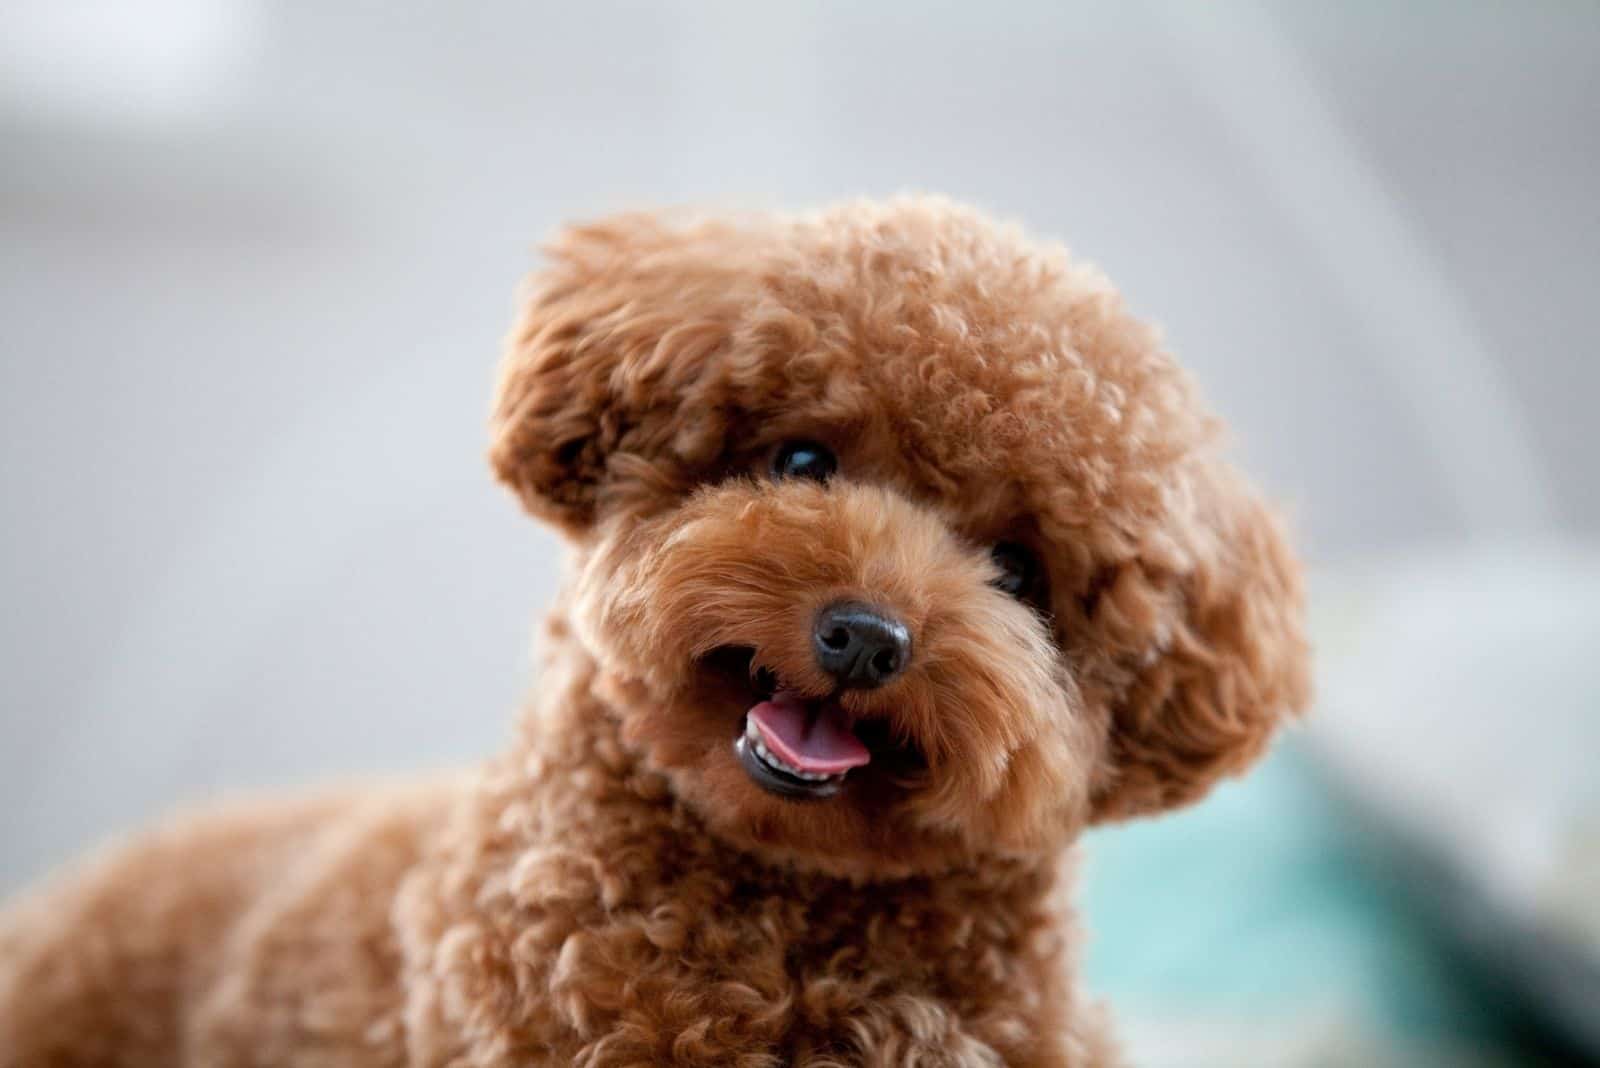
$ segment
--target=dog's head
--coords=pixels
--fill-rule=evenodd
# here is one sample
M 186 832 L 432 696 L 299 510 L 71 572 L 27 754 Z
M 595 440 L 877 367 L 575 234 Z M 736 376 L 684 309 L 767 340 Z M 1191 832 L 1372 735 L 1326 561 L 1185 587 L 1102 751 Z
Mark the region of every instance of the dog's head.
M 1214 454 L 1215 427 L 1188 380 L 1098 273 L 942 200 L 849 205 L 814 217 L 689 221 L 634 215 L 565 231 L 550 248 L 552 265 L 531 281 L 505 360 L 493 424 L 492 463 L 532 513 L 557 525 L 577 547 L 570 613 L 628 740 L 717 835 L 802 864 L 853 874 L 929 871 L 962 858 L 1052 849 L 1089 822 L 1156 811 L 1192 800 L 1258 755 L 1280 715 L 1304 702 L 1308 684 L 1298 571 L 1275 520 Z

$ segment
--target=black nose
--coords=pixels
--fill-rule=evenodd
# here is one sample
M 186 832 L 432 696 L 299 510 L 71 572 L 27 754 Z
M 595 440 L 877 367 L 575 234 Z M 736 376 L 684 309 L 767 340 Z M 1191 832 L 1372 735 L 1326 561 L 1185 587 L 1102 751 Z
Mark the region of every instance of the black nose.
M 841 602 L 826 607 L 817 615 L 813 636 L 815 652 L 819 666 L 846 688 L 870 689 L 884 684 L 903 671 L 910 658 L 911 636 L 905 625 L 897 619 L 867 605 L 855 602 Z

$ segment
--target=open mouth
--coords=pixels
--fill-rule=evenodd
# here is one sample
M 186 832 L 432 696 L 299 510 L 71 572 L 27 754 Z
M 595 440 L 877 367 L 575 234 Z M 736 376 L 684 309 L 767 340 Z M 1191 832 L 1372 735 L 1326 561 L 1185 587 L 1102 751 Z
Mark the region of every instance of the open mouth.
M 875 754 L 857 733 L 849 713 L 832 697 L 810 698 L 783 686 L 770 670 L 753 667 L 754 651 L 738 647 L 716 650 L 705 662 L 718 674 L 737 684 L 741 699 L 750 701 L 732 745 L 738 760 L 753 782 L 768 792 L 791 800 L 822 800 L 840 793 L 851 771 L 869 765 Z
M 832 701 L 807 701 L 791 691 L 778 691 L 766 700 L 755 703 L 745 715 L 744 728 L 733 744 L 744 769 L 756 784 L 780 796 L 795 799 L 821 799 L 837 795 L 851 769 L 869 764 L 872 755 L 864 743 L 854 734 L 842 709 Z

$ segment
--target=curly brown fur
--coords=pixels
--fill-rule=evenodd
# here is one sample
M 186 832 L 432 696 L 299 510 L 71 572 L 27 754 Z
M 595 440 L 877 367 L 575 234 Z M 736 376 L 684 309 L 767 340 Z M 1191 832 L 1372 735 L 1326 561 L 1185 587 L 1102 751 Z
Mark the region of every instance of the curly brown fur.
M 816 216 L 699 220 L 632 215 L 565 232 L 529 288 L 508 348 L 494 419 L 493 466 L 533 513 L 559 526 L 575 548 L 570 584 L 548 627 L 540 689 L 508 752 L 472 776 L 423 788 L 264 804 L 178 824 L 35 894 L 0 917 L 0 1065 L 813 1065 L 1090 1065 L 1114 1059 L 1097 1016 L 1072 979 L 1075 926 L 1064 899 L 1074 837 L 1087 825 L 1185 804 L 1257 757 L 1279 719 L 1308 696 L 1298 571 L 1275 519 L 1217 454 L 1216 429 L 1189 382 L 1098 273 L 942 200 L 847 205 Z M 762 790 L 732 749 L 758 690 L 754 677 L 846 723 L 872 750 L 830 798 L 798 802 Z M 912 637 L 910 663 L 878 689 L 840 689 L 812 652 L 811 623 L 823 604 L 859 600 L 896 615 Z M 770 477 L 773 452 L 795 438 L 824 444 L 839 460 L 828 482 Z M 991 546 L 1024 545 L 1041 569 L 1024 600 L 1001 591 Z

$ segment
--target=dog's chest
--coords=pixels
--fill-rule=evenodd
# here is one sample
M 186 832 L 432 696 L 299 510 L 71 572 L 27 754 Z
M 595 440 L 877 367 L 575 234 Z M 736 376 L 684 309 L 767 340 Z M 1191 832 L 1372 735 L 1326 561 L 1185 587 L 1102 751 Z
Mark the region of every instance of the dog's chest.
M 540 1043 L 561 1040 L 596 1063 L 799 1064 L 839 1057 L 846 1063 L 873 1063 L 878 1050 L 926 1051 L 929 1065 L 1023 1063 L 1022 1051 L 1035 1049 L 1056 983 L 1054 952 L 1022 918 L 915 888 L 819 888 L 814 882 L 754 883 L 719 872 L 697 872 L 647 885 L 596 878 L 587 899 L 567 871 L 546 884 L 562 892 L 528 911 L 510 952 L 542 1004 L 532 1007 Z
M 516 806 L 491 797 L 477 809 L 492 832 L 471 849 L 450 850 L 417 874 L 405 897 L 409 1040 L 417 1065 L 464 1063 L 731 1065 L 752 1068 L 815 1064 L 1021 1065 L 1079 1063 L 1053 1055 L 1074 1024 L 1062 919 L 1046 904 L 1055 878 L 1042 871 L 985 872 L 862 886 L 824 877 L 773 871 L 668 822 L 647 805 L 606 820 L 582 819 L 583 807 L 541 806 L 538 818 L 520 822 Z

